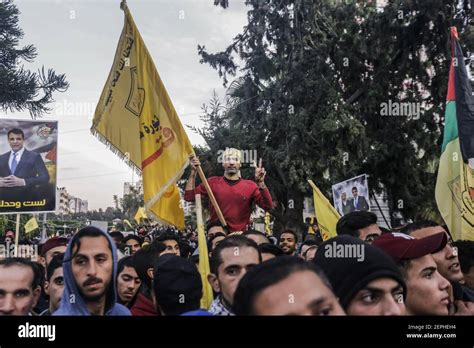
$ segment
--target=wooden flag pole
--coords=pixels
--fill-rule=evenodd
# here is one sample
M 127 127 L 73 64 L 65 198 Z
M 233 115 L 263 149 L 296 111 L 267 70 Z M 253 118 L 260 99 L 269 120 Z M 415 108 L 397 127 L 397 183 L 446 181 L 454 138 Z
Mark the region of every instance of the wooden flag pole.
M 197 170 L 200 178 L 208 194 L 210 200 L 215 209 L 220 222 L 226 231 L 228 229 L 227 224 L 218 204 L 212 191 L 209 185 L 206 177 L 201 167 L 202 166 L 197 166 Z
M 18 256 L 19 233 L 20 229 L 20 214 L 16 214 L 16 222 L 15 239 L 15 256 Z

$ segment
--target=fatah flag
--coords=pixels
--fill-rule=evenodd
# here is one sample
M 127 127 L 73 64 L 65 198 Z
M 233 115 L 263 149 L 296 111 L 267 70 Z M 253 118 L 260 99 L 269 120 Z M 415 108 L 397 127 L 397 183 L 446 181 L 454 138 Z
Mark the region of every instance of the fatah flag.
M 192 147 L 169 96 L 124 0 L 121 6 L 125 15 L 124 25 L 116 51 L 114 61 L 96 109 L 91 131 L 113 151 L 124 159 L 133 167 L 142 174 L 145 206 L 147 212 L 163 223 L 174 225 L 181 229 L 184 228 L 184 217 L 179 190 L 176 183 L 189 163 L 189 158 L 194 152 Z
M 435 193 L 438 208 L 450 232 L 454 239 L 465 239 L 474 240 L 474 152 L 474 100 L 456 28 L 452 26 L 451 31 L 452 56 L 449 76 L 447 102 L 446 104 L 444 133 Z
M 308 180 L 309 183 L 313 190 L 313 194 L 315 210 L 316 217 L 322 239 L 326 240 L 336 236 L 336 226 L 340 216 L 339 214 L 329 201 L 321 192 L 318 187 L 314 184 L 312 180 Z

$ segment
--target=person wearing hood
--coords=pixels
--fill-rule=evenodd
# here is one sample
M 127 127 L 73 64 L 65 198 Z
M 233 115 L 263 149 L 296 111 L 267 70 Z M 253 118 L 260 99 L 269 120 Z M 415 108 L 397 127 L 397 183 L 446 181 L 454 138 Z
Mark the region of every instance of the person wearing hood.
M 52 315 L 89 316 L 113 316 L 130 315 L 130 311 L 124 306 L 117 303 L 117 293 L 115 281 L 117 270 L 117 253 L 115 243 L 108 234 L 95 227 L 90 226 L 80 230 L 70 241 L 64 256 L 63 267 L 65 286 L 59 309 Z

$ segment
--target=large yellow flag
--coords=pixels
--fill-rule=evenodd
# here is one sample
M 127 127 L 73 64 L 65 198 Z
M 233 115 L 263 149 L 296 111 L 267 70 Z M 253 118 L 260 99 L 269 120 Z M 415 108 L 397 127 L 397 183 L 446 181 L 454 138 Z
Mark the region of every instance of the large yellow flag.
M 125 15 L 124 27 L 119 40 L 113 64 L 96 109 L 91 131 L 121 157 L 126 159 L 130 165 L 142 173 L 143 179 L 145 209 L 161 222 L 184 228 L 184 213 L 180 203 L 181 197 L 176 183 L 189 163 L 189 158 L 194 151 L 150 55 L 136 26 L 127 5 L 123 1 L 121 6 Z
M 312 180 L 308 180 L 309 183 L 313 190 L 313 194 L 316 217 L 321 234 L 322 239 L 325 240 L 336 236 L 336 226 L 340 216 L 336 210 L 313 182 Z
M 38 228 L 39 228 L 37 221 L 34 217 L 32 218 L 26 222 L 24 226 L 26 234 L 27 233 L 29 233 Z

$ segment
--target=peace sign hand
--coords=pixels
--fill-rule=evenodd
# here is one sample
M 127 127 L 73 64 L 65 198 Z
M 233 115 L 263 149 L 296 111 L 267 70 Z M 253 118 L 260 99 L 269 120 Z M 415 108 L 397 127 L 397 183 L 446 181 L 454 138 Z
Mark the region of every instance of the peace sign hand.
M 263 183 L 266 173 L 265 169 L 262 166 L 262 159 L 260 158 L 258 166 L 257 165 L 255 161 L 253 161 L 253 164 L 255 168 L 255 179 L 257 183 Z

